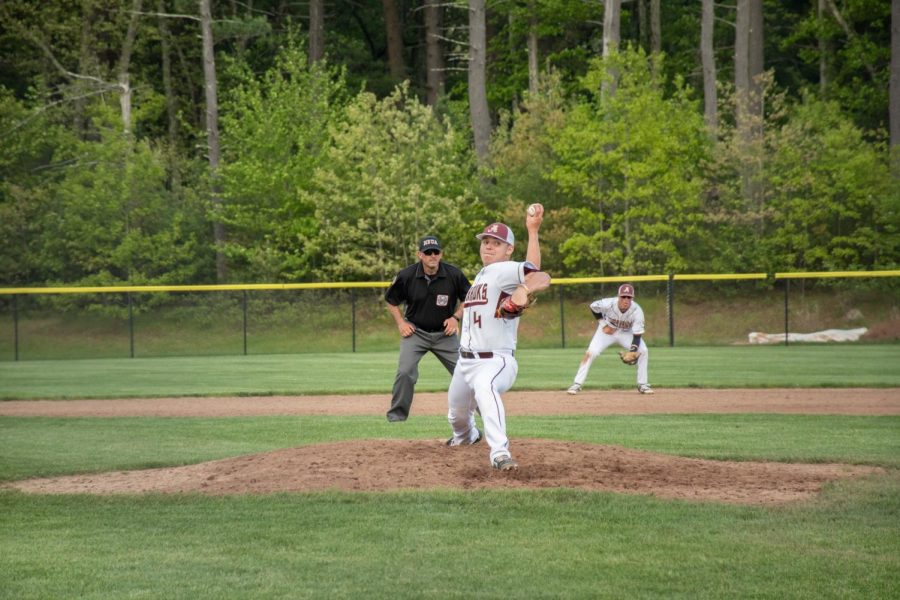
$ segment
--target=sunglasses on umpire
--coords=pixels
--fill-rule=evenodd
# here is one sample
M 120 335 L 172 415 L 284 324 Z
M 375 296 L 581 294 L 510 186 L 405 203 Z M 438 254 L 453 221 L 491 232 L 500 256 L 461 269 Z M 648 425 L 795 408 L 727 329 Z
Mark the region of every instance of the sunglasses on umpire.
M 423 254 L 429 256 L 440 255 L 442 251 L 433 249 L 431 249 L 423 251 Z

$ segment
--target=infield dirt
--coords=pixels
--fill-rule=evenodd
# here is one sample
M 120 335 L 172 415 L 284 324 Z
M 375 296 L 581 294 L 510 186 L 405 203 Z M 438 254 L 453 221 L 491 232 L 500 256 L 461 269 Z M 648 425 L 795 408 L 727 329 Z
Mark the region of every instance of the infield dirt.
M 563 488 L 653 495 L 664 498 L 762 505 L 780 504 L 813 498 L 828 481 L 883 472 L 881 468 L 832 464 L 799 464 L 703 460 L 652 453 L 615 446 L 516 437 L 514 429 L 509 431 L 513 453 L 522 467 L 515 473 L 499 473 L 489 468 L 487 445 L 448 448 L 442 440 L 358 440 L 298 447 L 180 467 L 115 472 L 18 481 L 8 485 L 29 493 L 143 494 L 150 493 L 257 494 L 330 490 L 374 491 L 441 489 L 532 489 Z M 900 415 L 900 389 L 806 389 L 734 390 L 680 389 L 659 391 L 655 396 L 642 396 L 633 391 L 588 391 L 573 397 L 561 392 L 510 392 L 504 397 L 508 415 L 583 415 L 678 413 L 761 413 L 879 415 Z M 210 417 L 269 415 L 360 415 L 383 419 L 389 399 L 381 394 L 364 396 L 197 398 L 0 402 L 0 416 L 113 417 L 131 416 Z M 411 417 L 446 414 L 446 393 L 416 394 Z

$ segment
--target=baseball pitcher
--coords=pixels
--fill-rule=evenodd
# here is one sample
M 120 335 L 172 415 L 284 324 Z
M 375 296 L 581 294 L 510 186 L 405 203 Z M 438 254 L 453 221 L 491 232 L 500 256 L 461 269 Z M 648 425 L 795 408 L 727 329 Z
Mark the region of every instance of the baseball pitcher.
M 485 439 L 490 448 L 490 462 L 493 468 L 503 471 L 518 470 L 518 464 L 511 456 L 506 430 L 505 411 L 501 395 L 512 387 L 517 375 L 518 367 L 514 354 L 516 348 L 518 323 L 523 310 L 533 302 L 533 295 L 550 286 L 550 276 L 540 270 L 541 260 L 538 233 L 543 217 L 543 207 L 536 204 L 529 207 L 526 225 L 529 236 L 525 263 L 511 261 L 515 240 L 512 230 L 502 222 L 489 225 L 478 236 L 483 267 L 476 277 L 464 301 L 460 338 L 460 355 L 448 392 L 448 418 L 454 434 L 446 443 L 451 446 L 477 443 L 483 438 L 476 426 L 475 415 L 476 407 L 482 418 Z

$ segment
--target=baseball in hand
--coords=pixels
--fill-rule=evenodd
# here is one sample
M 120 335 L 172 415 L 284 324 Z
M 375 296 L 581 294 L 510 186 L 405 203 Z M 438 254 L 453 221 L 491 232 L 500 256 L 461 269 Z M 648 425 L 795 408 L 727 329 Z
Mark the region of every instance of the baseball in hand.
M 527 214 L 530 216 L 534 216 L 537 214 L 538 210 L 541 206 L 540 204 L 532 204 L 528 206 L 527 210 Z

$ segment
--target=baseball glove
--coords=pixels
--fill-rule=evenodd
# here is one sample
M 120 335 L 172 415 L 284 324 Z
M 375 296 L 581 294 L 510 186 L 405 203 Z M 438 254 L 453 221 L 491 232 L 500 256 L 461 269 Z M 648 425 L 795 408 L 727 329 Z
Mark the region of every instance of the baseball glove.
M 640 353 L 635 351 L 629 351 L 625 352 L 619 352 L 619 356 L 623 363 L 630 365 L 635 365 L 638 361 Z
M 510 296 L 503 300 L 497 310 L 497 317 L 505 319 L 514 319 L 519 317 L 531 306 L 536 302 L 536 296 L 532 293 L 525 291 L 526 288 L 520 287 Z

